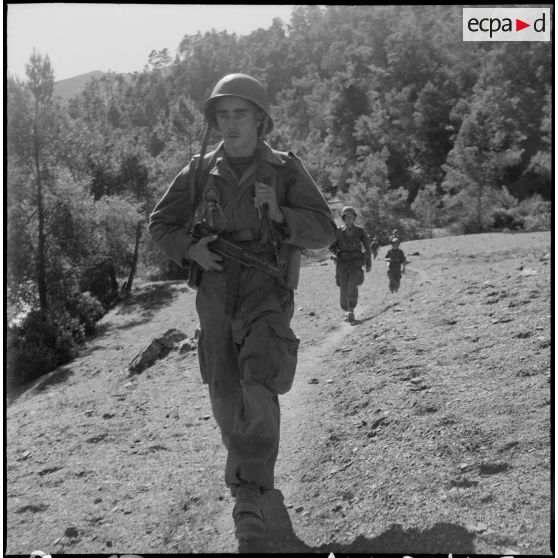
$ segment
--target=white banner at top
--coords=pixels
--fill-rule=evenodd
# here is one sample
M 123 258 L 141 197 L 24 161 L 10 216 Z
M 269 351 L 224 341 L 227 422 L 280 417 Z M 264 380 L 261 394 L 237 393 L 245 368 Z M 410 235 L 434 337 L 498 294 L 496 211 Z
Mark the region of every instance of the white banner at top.
M 498 7 L 490 8 L 463 8 L 463 41 L 550 41 L 552 22 L 550 8 L 537 8 L 533 7 L 519 8 Z

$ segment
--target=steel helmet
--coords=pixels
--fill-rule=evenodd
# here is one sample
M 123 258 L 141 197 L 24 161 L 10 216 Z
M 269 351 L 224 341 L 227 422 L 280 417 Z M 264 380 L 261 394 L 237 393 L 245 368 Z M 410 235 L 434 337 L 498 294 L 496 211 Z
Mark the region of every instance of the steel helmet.
M 257 105 L 267 116 L 267 125 L 265 129 L 260 132 L 262 136 L 268 134 L 273 128 L 273 121 L 271 117 L 269 103 L 265 89 L 259 81 L 252 77 L 245 74 L 237 73 L 225 75 L 215 86 L 210 96 L 206 101 L 204 107 L 205 120 L 216 129 L 217 125 L 214 110 L 214 106 L 216 99 L 226 96 L 234 96 L 246 99 Z
M 341 216 L 342 220 L 346 214 L 351 213 L 353 214 L 356 219 L 357 214 L 354 208 L 350 206 L 346 206 L 342 209 Z
M 394 238 L 391 239 L 391 243 L 394 244 L 398 244 L 400 243 L 399 239 L 394 237 Z

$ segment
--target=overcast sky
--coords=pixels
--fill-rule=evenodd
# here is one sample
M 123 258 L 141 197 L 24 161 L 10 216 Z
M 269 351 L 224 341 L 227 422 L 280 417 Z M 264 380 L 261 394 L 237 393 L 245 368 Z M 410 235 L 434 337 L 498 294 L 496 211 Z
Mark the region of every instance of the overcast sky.
M 213 29 L 243 35 L 259 28 L 268 28 L 276 17 L 289 24 L 292 5 L 193 4 L 171 5 L 143 4 L 97 4 L 87 3 L 71 4 L 29 3 L 25 4 L 8 4 L 7 23 L 7 48 L 8 72 L 25 78 L 25 68 L 34 47 L 40 54 L 49 56 L 57 80 L 63 79 L 96 70 L 103 71 L 130 72 L 143 70 L 151 51 L 167 48 L 173 56 L 183 36 Z

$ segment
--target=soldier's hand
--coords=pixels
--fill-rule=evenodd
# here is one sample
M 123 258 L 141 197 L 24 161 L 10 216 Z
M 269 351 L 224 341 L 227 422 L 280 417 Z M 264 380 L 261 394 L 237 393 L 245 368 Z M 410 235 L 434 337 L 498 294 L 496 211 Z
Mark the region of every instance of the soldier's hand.
M 270 219 L 281 224 L 284 220 L 284 216 L 279 207 L 274 188 L 261 182 L 255 182 L 255 202 L 257 207 L 262 207 L 267 204 Z
M 189 249 L 187 251 L 187 257 L 197 263 L 206 271 L 210 271 L 214 270 L 219 271 L 223 271 L 221 256 L 212 252 L 208 247 L 209 243 L 217 239 L 217 235 L 204 237 L 198 241 L 190 245 Z

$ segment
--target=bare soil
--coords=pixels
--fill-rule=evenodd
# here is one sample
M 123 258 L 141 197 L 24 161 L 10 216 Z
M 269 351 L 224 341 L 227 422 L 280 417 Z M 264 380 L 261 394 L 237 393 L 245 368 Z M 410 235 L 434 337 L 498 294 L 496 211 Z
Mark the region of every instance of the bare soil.
M 214 553 L 229 552 L 551 554 L 551 289 L 551 235 L 547 233 L 488 234 L 405 242 L 401 245 L 410 262 L 398 293 L 389 294 L 383 248 L 361 288 L 355 326 L 343 322 L 331 260 L 308 259 L 301 275 L 293 327 L 302 342 L 294 389 L 282 398 L 282 437 L 275 490 L 266 495 L 269 539 L 251 547 L 240 547 L 233 534 L 232 499 L 223 482 L 225 454 L 198 369 L 196 352 L 173 352 L 136 377 L 128 374 L 127 365 L 151 340 L 174 327 L 193 337 L 197 322 L 193 293 L 182 281 L 145 284 L 128 301 L 104 316 L 98 333 L 77 360 L 43 377 L 10 401 L 5 411 L 6 458 L 6 554 L 28 554 L 37 548 L 49 553 Z

